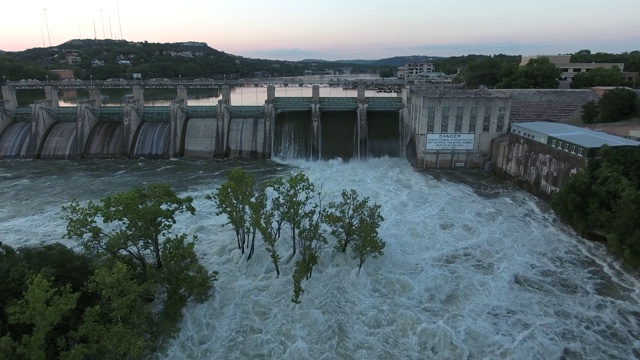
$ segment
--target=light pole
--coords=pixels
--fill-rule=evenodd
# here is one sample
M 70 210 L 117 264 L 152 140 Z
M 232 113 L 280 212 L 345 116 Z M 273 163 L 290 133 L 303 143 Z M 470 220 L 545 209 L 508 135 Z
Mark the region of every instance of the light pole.
M 90 87 L 93 87 L 92 79 L 92 75 L 90 75 Z
M 3 79 L 3 86 L 6 85 L 6 76 L 3 75 L 2 77 Z
M 49 77 L 47 74 L 46 77 L 47 86 L 49 86 Z
M 179 73 L 179 85 L 181 85 L 181 76 Z

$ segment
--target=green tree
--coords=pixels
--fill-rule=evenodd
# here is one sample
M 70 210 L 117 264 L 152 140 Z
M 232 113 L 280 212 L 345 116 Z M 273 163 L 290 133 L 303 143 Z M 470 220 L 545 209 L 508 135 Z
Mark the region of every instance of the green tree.
M 178 197 L 168 185 L 152 184 L 137 188 L 102 199 L 100 204 L 90 202 L 82 207 L 76 200 L 63 208 L 67 213 L 62 217 L 68 221 L 66 237 L 77 239 L 86 251 L 104 256 L 113 261 L 121 261 L 136 269 L 139 283 L 150 283 L 158 295 L 155 299 L 160 307 L 159 318 L 153 330 L 155 339 L 175 331 L 176 326 L 181 317 L 183 306 L 189 301 L 204 301 L 210 294 L 213 282 L 217 279 L 217 272 L 209 273 L 199 262 L 194 250 L 195 238 L 188 242 L 186 233 L 171 235 L 170 231 L 175 223 L 175 214 L 183 212 L 195 213 L 191 197 Z M 155 266 L 147 266 L 150 262 Z
M 272 185 L 278 197 L 273 201 L 275 209 L 280 212 L 283 220 L 289 226 L 291 233 L 291 241 L 293 249 L 293 255 L 296 255 L 297 234 L 300 230 L 305 219 L 305 213 L 315 191 L 315 187 L 304 173 L 299 172 L 290 177 L 285 181 L 281 183 L 277 182 Z
M 343 190 L 341 194 L 342 201 L 338 202 L 331 202 L 329 205 L 329 211 L 326 217 L 326 222 L 331 228 L 331 235 L 335 237 L 337 241 L 334 250 L 339 251 L 346 252 L 347 248 L 351 242 L 357 238 L 357 229 L 359 222 L 363 218 L 365 210 L 368 205 L 368 198 L 363 199 L 359 199 L 356 191 L 352 189 L 351 191 Z
M 231 170 L 227 173 L 227 181 L 219 187 L 216 193 L 207 196 L 207 199 L 215 201 L 217 209 L 216 215 L 226 214 L 229 223 L 235 231 L 238 249 L 244 254 L 245 247 L 249 248 L 249 254 L 247 260 L 251 259 L 254 251 L 255 238 L 257 229 L 252 222 L 250 216 L 253 199 L 255 192 L 255 179 L 253 175 L 238 167 Z
M 605 93 L 602 97 L 599 103 L 599 121 L 604 123 L 620 121 L 636 115 L 637 113 L 636 101 L 638 98 L 637 94 L 632 90 L 624 88 L 615 88 Z
M 148 330 L 152 323 L 152 313 L 151 304 L 145 300 L 153 296 L 154 289 L 149 282 L 140 284 L 135 279 L 129 267 L 122 263 L 116 262 L 111 268 L 105 267 L 97 270 L 95 274 L 87 283 L 86 290 L 99 296 L 99 303 L 84 310 L 83 323 L 74 334 L 78 344 L 69 351 L 62 354 L 62 358 L 74 359 L 91 358 L 128 359 L 142 359 L 153 347 L 152 340 L 149 335 Z
M 358 223 L 356 230 L 358 235 L 352 246 L 353 253 L 351 258 L 359 261 L 358 265 L 359 271 L 368 257 L 377 258 L 383 255 L 383 250 L 386 244 L 379 236 L 378 231 L 380 224 L 384 219 L 380 213 L 380 205 L 375 204 L 373 205 L 367 205 L 361 218 Z
M 599 113 L 597 104 L 593 101 L 590 101 L 584 104 L 583 103 L 582 110 L 581 118 L 584 124 L 591 124 L 595 122 L 598 117 Z
M 28 281 L 28 288 L 21 300 L 8 308 L 9 324 L 26 324 L 32 326 L 32 333 L 23 335 L 15 344 L 7 334 L 2 341 L 3 352 L 7 352 L 8 348 L 14 348 L 16 353 L 25 358 L 36 360 L 44 360 L 53 355 L 49 352 L 51 348 L 50 343 L 56 343 L 56 338 L 50 338 L 50 334 L 57 324 L 75 308 L 79 293 L 72 293 L 70 285 L 58 289 L 41 275 L 37 275 Z
M 538 57 L 530 60 L 526 65 L 518 67 L 515 73 L 502 79 L 496 87 L 503 88 L 526 89 L 528 88 L 537 89 L 553 89 L 558 88 L 561 71 L 557 66 L 550 62 L 549 57 Z
M 195 209 L 192 204 L 193 200 L 190 196 L 182 198 L 176 195 L 167 184 L 151 184 L 138 187 L 126 192 L 116 194 L 102 199 L 100 204 L 89 201 L 87 205 L 81 206 L 76 199 L 62 209 L 67 213 L 62 218 L 67 221 L 67 228 L 65 236 L 70 239 L 77 239 L 85 250 L 91 253 L 105 253 L 115 257 L 126 256 L 134 260 L 140 265 L 140 269 L 146 274 L 149 261 L 153 264 L 156 269 L 161 269 L 163 265 L 160 251 L 162 239 L 167 237 L 176 220 L 175 214 L 185 212 L 195 214 Z
M 577 73 L 573 78 L 570 86 L 575 89 L 586 88 L 597 86 L 618 86 L 623 85 L 623 78 L 619 68 L 615 66 L 611 68 L 598 67 L 590 70 L 591 71 Z
M 273 182 L 282 183 L 282 177 L 275 180 L 261 185 L 256 194 L 255 199 L 252 205 L 251 214 L 251 219 L 253 226 L 257 227 L 264 241 L 278 277 L 280 276 L 279 262 L 281 258 L 276 249 L 276 244 L 280 237 L 284 219 L 282 218 L 280 210 L 274 207 L 272 201 L 270 207 L 267 195 L 267 190 Z

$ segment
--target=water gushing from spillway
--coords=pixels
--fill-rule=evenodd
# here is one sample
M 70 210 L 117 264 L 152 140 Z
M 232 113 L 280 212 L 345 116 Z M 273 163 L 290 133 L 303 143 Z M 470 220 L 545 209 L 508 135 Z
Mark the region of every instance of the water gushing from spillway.
M 5 206 L 0 212 L 0 240 L 13 245 L 49 240 L 65 231 L 60 219 L 60 206 L 71 198 L 96 199 L 143 182 L 162 181 L 172 184 L 181 194 L 194 196 L 197 215 L 178 217 L 177 230 L 199 236 L 196 249 L 203 264 L 220 272 L 212 298 L 206 304 L 189 304 L 178 335 L 158 357 L 165 359 L 230 359 L 234 358 L 321 359 L 628 359 L 640 356 L 640 298 L 637 275 L 625 273 L 607 254 L 603 246 L 580 239 L 559 222 L 544 203 L 485 172 L 417 172 L 400 159 L 381 158 L 367 161 L 340 161 L 310 162 L 295 160 L 282 164 L 266 161 L 134 161 L 130 160 L 41 162 L 26 160 L 0 162 L 0 198 Z M 337 199 L 341 190 L 352 188 L 382 206 L 384 220 L 379 232 L 387 244 L 382 258 L 368 260 L 359 274 L 355 262 L 345 255 L 324 251 L 310 281 L 302 283 L 305 291 L 299 306 L 291 304 L 293 261 L 288 260 L 291 249 L 282 241 L 279 249 L 285 261 L 281 265 L 282 275 L 277 279 L 262 242 L 257 245 L 255 258 L 247 262 L 235 248 L 234 235 L 223 216 L 215 216 L 213 202 L 203 199 L 223 181 L 224 171 L 239 164 L 260 178 L 303 171 L 327 193 L 327 200 Z

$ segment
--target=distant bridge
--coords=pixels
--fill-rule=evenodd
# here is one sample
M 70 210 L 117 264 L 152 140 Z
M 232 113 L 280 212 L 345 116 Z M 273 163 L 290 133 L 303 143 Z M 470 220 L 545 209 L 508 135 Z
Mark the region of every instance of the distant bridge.
M 6 81 L 6 86 L 16 89 L 42 89 L 47 86 L 59 89 L 87 89 L 91 88 L 106 89 L 130 88 L 135 86 L 145 88 L 176 88 L 181 87 L 190 89 L 205 88 L 219 88 L 223 86 L 236 87 L 265 87 L 272 85 L 279 87 L 310 87 L 317 85 L 324 87 L 338 87 L 354 89 L 363 84 L 367 89 L 378 90 L 391 90 L 403 88 L 407 82 L 401 79 L 342 79 L 338 78 L 326 80 L 316 80 L 297 78 L 291 78 L 247 78 L 235 80 L 219 80 L 207 78 L 191 79 L 176 79 L 158 78 L 147 80 L 130 80 L 120 79 L 98 80 L 74 80 L 48 81 L 32 80 Z

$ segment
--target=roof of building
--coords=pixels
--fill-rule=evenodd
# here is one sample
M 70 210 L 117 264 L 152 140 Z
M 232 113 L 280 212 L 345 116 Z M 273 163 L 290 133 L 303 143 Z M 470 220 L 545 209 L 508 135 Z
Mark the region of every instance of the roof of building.
M 549 136 L 581 146 L 589 148 L 598 148 L 604 145 L 615 146 L 640 146 L 640 142 L 597 131 L 561 123 L 547 122 L 527 122 L 523 123 L 512 123 L 512 126 L 515 126 L 545 134 Z

